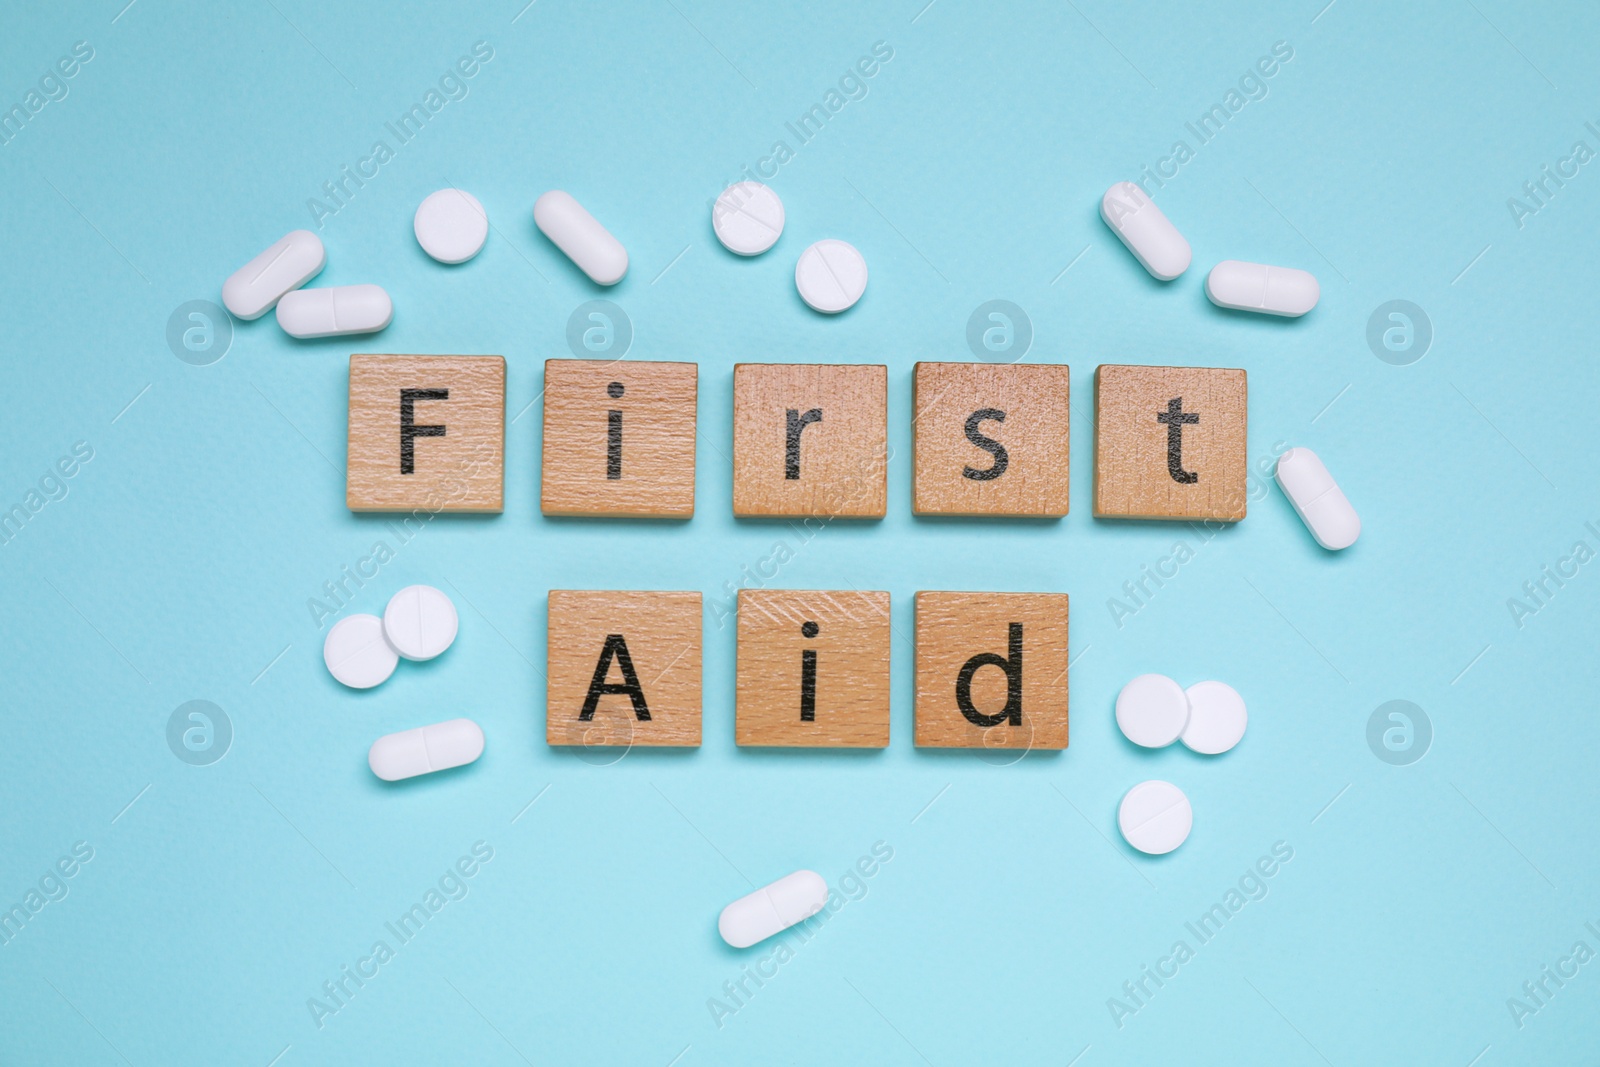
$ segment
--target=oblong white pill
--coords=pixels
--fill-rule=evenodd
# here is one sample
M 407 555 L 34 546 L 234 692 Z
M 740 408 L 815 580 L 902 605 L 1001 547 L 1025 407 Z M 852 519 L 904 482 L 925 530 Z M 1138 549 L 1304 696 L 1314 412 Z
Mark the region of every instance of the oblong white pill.
M 335 624 L 326 637 L 324 645 L 324 661 L 333 678 L 348 687 L 362 689 L 373 687 L 388 679 L 397 666 L 398 655 L 385 637 L 382 619 L 370 614 L 357 614 L 346 617 Z
M 849 243 L 835 239 L 824 239 L 809 246 L 801 255 L 796 267 L 795 276 L 796 287 L 803 301 L 814 310 L 835 315 L 853 306 L 863 295 L 868 279 L 867 265 L 859 251 Z
M 484 735 L 480 727 L 470 719 L 460 718 L 378 737 L 369 750 L 369 766 L 375 775 L 387 781 L 394 781 L 470 764 L 480 757 L 484 748 Z
M 1101 206 L 1102 218 L 1151 275 L 1160 280 L 1169 281 L 1181 275 L 1191 263 L 1192 255 L 1190 244 L 1137 184 L 1124 181 L 1113 184 L 1103 196 Z
M 1192 829 L 1192 808 L 1185 794 L 1173 784 L 1160 780 L 1149 780 L 1134 786 L 1121 801 L 1118 814 L 1119 829 L 1129 845 L 1147 854 L 1158 855 L 1171 852 L 1184 842 Z
M 1188 719 L 1189 707 L 1183 689 L 1171 678 L 1158 674 L 1145 674 L 1135 678 L 1125 685 L 1116 698 L 1115 713 L 1119 728 L 1130 741 L 1144 747 L 1163 747 L 1170 744 L 1180 736 Z
M 817 872 L 800 869 L 727 905 L 719 915 L 718 930 L 723 939 L 733 948 L 747 948 L 819 912 L 827 901 L 829 890 L 825 881 Z
M 1296 446 L 1283 454 L 1277 463 L 1276 478 L 1302 520 L 1320 546 L 1332 550 L 1341 550 L 1353 544 L 1362 530 L 1359 516 L 1316 453 L 1306 448 Z
M 444 264 L 458 264 L 472 259 L 484 246 L 489 228 L 485 210 L 476 198 L 464 190 L 448 188 L 436 191 L 425 198 L 419 206 L 414 217 L 414 232 L 420 245 L 429 256 Z
M 393 306 L 390 297 L 382 287 L 370 283 L 346 286 L 296 290 L 283 296 L 277 307 L 277 321 L 287 334 L 297 338 L 306 339 L 379 332 L 392 322 Z
M 1314 308 L 1320 298 L 1320 286 L 1314 275 L 1299 269 L 1230 260 L 1216 264 L 1207 277 L 1206 290 L 1211 301 L 1221 307 L 1287 317 L 1302 316 Z
M 564 191 L 554 190 L 541 195 L 534 204 L 534 219 L 539 229 L 595 283 L 606 286 L 614 285 L 622 279 L 628 268 L 628 255 L 623 245 L 574 198 Z
M 730 186 L 719 195 L 713 208 L 713 229 L 720 242 L 730 251 L 743 256 L 754 256 L 769 250 L 780 236 L 785 223 L 785 211 L 781 200 L 773 189 L 759 182 L 745 181 Z
M 1189 705 L 1189 719 L 1179 738 L 1185 746 L 1198 753 L 1212 755 L 1223 753 L 1236 746 L 1245 732 L 1248 718 L 1245 703 L 1236 690 L 1223 682 L 1211 680 L 1197 683 L 1184 691 Z
M 273 308 L 285 294 L 302 286 L 322 270 L 327 259 L 322 241 L 313 233 L 305 230 L 295 230 L 285 235 L 229 277 L 222 288 L 223 303 L 231 314 L 243 320 L 254 320 Z
M 388 601 L 383 618 L 384 631 L 389 642 L 400 655 L 410 660 L 427 660 L 440 655 L 453 643 L 458 631 L 458 615 L 451 600 L 437 588 L 425 585 L 413 585 L 401 589 Z

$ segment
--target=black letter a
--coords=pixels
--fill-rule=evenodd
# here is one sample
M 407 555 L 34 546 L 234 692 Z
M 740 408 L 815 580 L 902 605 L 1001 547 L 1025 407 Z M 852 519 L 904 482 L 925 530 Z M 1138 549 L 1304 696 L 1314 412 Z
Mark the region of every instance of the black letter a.
M 580 714 L 580 721 L 592 720 L 601 696 L 628 694 L 638 721 L 650 721 L 651 716 L 623 635 L 610 633 L 605 639 L 604 646 Z M 623 683 L 609 683 L 605 681 L 614 658 L 624 677 Z

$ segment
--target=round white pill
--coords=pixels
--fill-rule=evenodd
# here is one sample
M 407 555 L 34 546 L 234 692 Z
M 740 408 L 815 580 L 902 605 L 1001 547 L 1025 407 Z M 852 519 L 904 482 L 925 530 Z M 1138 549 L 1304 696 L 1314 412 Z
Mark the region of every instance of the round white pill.
M 475 197 L 463 190 L 447 188 L 436 191 L 422 201 L 414 216 L 414 231 L 419 244 L 429 256 L 444 264 L 458 264 L 472 259 L 484 246 L 488 232 L 486 211 Z
M 724 908 L 718 919 L 719 934 L 733 948 L 746 948 L 810 917 L 820 911 L 827 902 L 829 891 L 826 881 L 816 872 L 800 869 L 735 901 Z
M 742 256 L 754 256 L 769 250 L 780 236 L 785 223 L 785 211 L 781 200 L 775 191 L 760 182 L 744 181 L 730 186 L 719 195 L 713 208 L 713 228 L 718 239 L 728 250 Z
M 1189 719 L 1179 738 L 1185 746 L 1198 753 L 1213 755 L 1228 751 L 1241 740 L 1247 725 L 1247 713 L 1244 701 L 1233 687 L 1218 681 L 1203 681 L 1188 688 L 1185 693 L 1189 706 Z
M 810 245 L 801 255 L 796 267 L 795 278 L 798 293 L 807 305 L 817 311 L 830 314 L 839 313 L 851 307 L 862 297 L 868 281 L 867 265 L 858 250 L 847 242 L 834 239 L 826 239 Z
M 1183 731 L 1189 715 L 1189 705 L 1183 689 L 1173 680 L 1163 675 L 1147 674 L 1135 678 L 1124 686 L 1116 699 L 1115 714 L 1119 728 L 1130 741 L 1144 747 L 1156 748 L 1171 745 Z
M 371 688 L 387 680 L 396 668 L 398 656 L 385 637 L 383 621 L 371 614 L 356 614 L 340 620 L 328 633 L 324 646 L 325 664 L 334 678 L 348 687 L 362 689 Z
M 438 589 L 427 585 L 413 585 L 402 589 L 390 599 L 383 615 L 383 631 L 393 649 L 408 660 L 426 660 L 441 655 L 453 642 L 458 632 L 458 615 L 450 599 Z
M 1119 829 L 1128 844 L 1142 852 L 1153 855 L 1170 853 L 1185 841 L 1192 827 L 1192 808 L 1186 795 L 1171 783 L 1160 780 L 1149 780 L 1134 786 L 1121 801 L 1118 814 Z

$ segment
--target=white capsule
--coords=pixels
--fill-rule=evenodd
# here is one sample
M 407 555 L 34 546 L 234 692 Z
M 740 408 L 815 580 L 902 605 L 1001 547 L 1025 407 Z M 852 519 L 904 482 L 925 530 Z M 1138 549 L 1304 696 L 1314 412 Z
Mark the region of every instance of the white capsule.
M 1190 265 L 1192 256 L 1190 244 L 1137 184 L 1124 181 L 1113 184 L 1103 196 L 1101 207 L 1102 218 L 1153 277 L 1166 282 L 1180 276 Z
M 534 206 L 534 217 L 537 227 L 594 282 L 604 286 L 614 285 L 622 279 L 629 267 L 628 255 L 625 247 L 577 201 L 565 191 L 554 190 L 541 194 Z
M 780 236 L 785 223 L 785 211 L 781 200 L 771 188 L 758 182 L 744 181 L 730 186 L 719 195 L 713 208 L 713 228 L 718 239 L 727 249 L 741 256 L 754 256 L 769 250 Z
M 1192 808 L 1186 795 L 1173 784 L 1159 780 L 1151 780 L 1135 785 L 1120 802 L 1118 815 L 1119 829 L 1127 843 L 1144 853 L 1158 855 L 1171 852 L 1184 842 L 1192 829 Z
M 1359 517 L 1316 453 L 1307 448 L 1295 447 L 1279 457 L 1275 477 L 1302 520 L 1320 546 L 1331 550 L 1341 550 L 1353 544 L 1360 534 L 1361 525 Z
M 441 655 L 453 642 L 458 632 L 458 615 L 450 599 L 438 589 L 427 585 L 411 585 L 397 592 L 387 604 L 383 618 L 384 632 L 390 643 L 400 655 L 410 660 L 426 660 Z
M 254 320 L 273 308 L 283 295 L 302 286 L 322 270 L 326 261 L 325 247 L 313 232 L 296 229 L 284 236 L 229 277 L 222 288 L 223 303 L 232 315 L 243 320 Z
M 1319 300 L 1320 286 L 1314 275 L 1299 269 L 1229 260 L 1217 264 L 1208 275 L 1206 285 L 1207 296 L 1218 306 L 1285 317 L 1299 317 L 1313 309 Z
M 484 748 L 484 735 L 480 727 L 472 720 L 461 718 L 382 736 L 369 749 L 369 767 L 381 780 L 394 781 L 469 764 L 480 758 Z
M 1188 721 L 1180 736 L 1182 743 L 1191 750 L 1201 754 L 1214 755 L 1229 751 L 1242 739 L 1248 719 L 1245 703 L 1235 689 L 1219 681 L 1202 681 L 1184 690 L 1190 708 Z
M 829 892 L 826 882 L 819 874 L 809 870 L 799 870 L 728 904 L 719 915 L 718 930 L 724 940 L 733 948 L 747 948 L 817 913 L 826 904 Z
M 371 614 L 357 614 L 346 617 L 335 624 L 326 637 L 324 647 L 325 664 L 334 678 L 348 687 L 362 689 L 371 688 L 388 679 L 396 668 L 399 656 L 385 638 L 382 620 Z
M 835 314 L 846 310 L 859 301 L 867 285 L 868 268 L 861 254 L 853 245 L 838 239 L 825 239 L 812 244 L 801 255 L 796 265 L 795 278 L 797 290 L 806 304 L 818 312 Z
M 384 289 L 371 283 L 345 286 L 298 290 L 285 295 L 277 307 L 277 321 L 287 334 L 297 338 L 306 339 L 378 332 L 389 326 L 393 316 L 392 300 Z
M 1133 679 L 1119 692 L 1115 705 L 1115 715 L 1119 728 L 1130 741 L 1143 747 L 1157 748 L 1169 745 L 1180 736 L 1188 720 L 1189 708 L 1183 689 L 1171 678 L 1158 674 L 1144 674 Z
M 436 191 L 422 201 L 414 215 L 414 232 L 419 244 L 427 254 L 438 262 L 451 265 L 463 263 L 476 256 L 485 244 L 489 227 L 485 210 L 476 198 L 464 190 L 448 188 Z

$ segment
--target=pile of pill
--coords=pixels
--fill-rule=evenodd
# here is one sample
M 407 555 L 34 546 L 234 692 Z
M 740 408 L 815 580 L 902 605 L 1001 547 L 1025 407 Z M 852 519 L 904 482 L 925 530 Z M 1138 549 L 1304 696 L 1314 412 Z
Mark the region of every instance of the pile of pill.
M 1116 699 L 1115 718 L 1126 739 L 1144 748 L 1162 748 L 1180 740 L 1190 751 L 1215 756 L 1233 749 L 1243 737 L 1248 718 L 1244 701 L 1233 688 L 1219 681 L 1202 681 L 1185 689 L 1169 677 L 1158 674 L 1139 675 L 1124 686 Z M 1189 801 L 1178 787 L 1163 781 L 1148 781 L 1134 787 L 1123 799 L 1119 809 L 1119 827 L 1130 846 L 1150 854 L 1164 854 L 1183 844 L 1193 823 Z
M 326 265 L 326 250 L 315 233 L 295 229 L 229 276 L 223 286 L 223 303 L 237 319 L 254 320 L 275 309 L 279 326 L 292 337 L 307 339 L 379 332 L 393 321 L 393 304 L 385 289 L 372 283 L 304 289 Z M 325 639 L 323 659 L 332 677 L 349 688 L 373 688 L 390 678 L 400 659 L 427 660 L 442 654 L 456 638 L 459 620 L 451 600 L 437 588 L 413 584 L 396 593 L 380 616 L 359 613 L 338 621 Z M 1152 749 L 1179 743 L 1204 756 L 1226 753 L 1240 742 L 1247 726 L 1246 704 L 1234 689 L 1220 681 L 1202 681 L 1185 689 L 1166 676 L 1146 673 L 1130 681 L 1116 698 L 1116 721 L 1133 744 Z M 615 286 L 628 274 L 629 258 L 626 247 L 569 192 L 550 189 L 535 200 L 532 217 L 539 231 L 595 285 Z M 1102 219 L 1153 277 L 1167 283 L 1186 273 L 1194 255 L 1187 239 L 1136 183 L 1118 181 L 1101 198 Z M 1205 279 L 1205 293 L 1216 306 L 1294 319 L 1311 312 L 1321 298 L 1318 280 L 1305 270 L 1229 259 L 1215 263 Z M 484 731 L 472 720 L 459 718 L 381 736 L 370 747 L 367 763 L 378 779 L 396 781 L 472 763 L 484 752 Z M 751 946 L 816 914 L 826 903 L 829 888 L 816 872 L 801 869 L 725 906 L 717 924 L 722 938 L 735 949 Z M 1331 551 L 1346 548 L 1359 537 L 1360 519 L 1315 452 L 1297 446 L 1280 456 L 1276 479 L 1318 544 Z M 420 249 L 441 265 L 470 262 L 486 244 L 490 224 L 483 204 L 464 190 L 445 187 L 427 196 L 414 213 L 413 230 Z M 785 227 L 786 211 L 776 191 L 758 182 L 743 180 L 719 194 L 712 208 L 712 231 L 727 251 L 742 257 L 761 256 L 776 245 Z M 846 241 L 826 237 L 807 246 L 795 261 L 795 289 L 803 302 L 818 313 L 839 314 L 862 299 L 869 276 L 864 256 Z M 1170 782 L 1150 779 L 1131 788 L 1119 803 L 1118 826 L 1129 845 L 1152 856 L 1171 852 L 1185 842 L 1194 817 L 1186 794 Z

